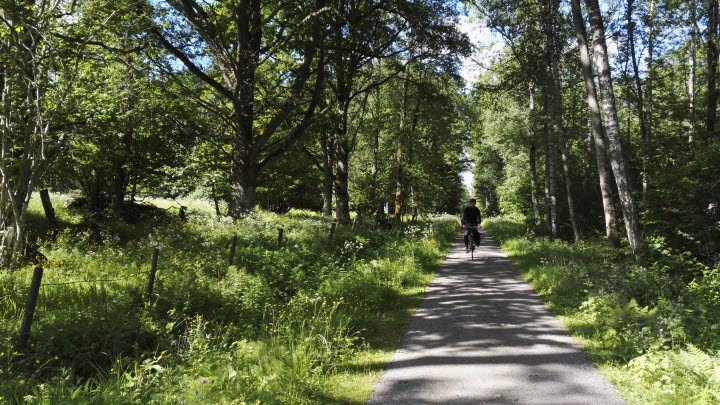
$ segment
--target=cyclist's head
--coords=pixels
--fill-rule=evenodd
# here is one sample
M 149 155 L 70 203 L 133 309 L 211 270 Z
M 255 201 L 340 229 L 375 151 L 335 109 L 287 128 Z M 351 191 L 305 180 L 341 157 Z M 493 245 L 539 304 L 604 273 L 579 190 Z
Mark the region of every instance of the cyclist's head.
M 475 205 L 476 203 L 476 199 L 472 198 L 470 200 L 469 198 L 468 204 L 471 205 Z

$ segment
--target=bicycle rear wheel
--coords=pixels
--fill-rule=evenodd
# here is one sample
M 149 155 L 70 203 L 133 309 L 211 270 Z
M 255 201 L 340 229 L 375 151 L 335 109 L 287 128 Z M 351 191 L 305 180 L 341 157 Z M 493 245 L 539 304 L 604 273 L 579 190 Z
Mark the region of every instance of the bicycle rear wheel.
M 475 242 L 476 244 L 475 237 L 472 232 L 471 232 L 469 240 L 470 245 L 471 259 L 472 260 L 474 260 Z

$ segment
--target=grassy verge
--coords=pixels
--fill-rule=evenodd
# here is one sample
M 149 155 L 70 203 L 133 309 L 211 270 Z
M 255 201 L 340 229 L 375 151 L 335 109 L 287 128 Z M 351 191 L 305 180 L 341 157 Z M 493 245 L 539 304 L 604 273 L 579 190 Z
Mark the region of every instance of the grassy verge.
M 47 261 L 29 349 L 22 354 L 13 351 L 32 268 L 0 273 L 0 402 L 49 404 L 62 403 L 269 403 L 329 403 L 364 404 L 457 230 L 455 218 L 432 218 L 414 225 L 400 226 L 388 231 L 376 229 L 371 223 L 339 227 L 331 244 L 326 241 L 330 223 L 309 212 L 293 212 L 282 216 L 258 212 L 240 221 L 214 217 L 211 205 L 203 201 L 182 202 L 190 208 L 187 222 L 152 210 L 135 225 L 111 219 L 91 219 L 62 207 L 63 196 L 53 196 L 61 228 L 45 236 L 40 204 L 31 205 L 33 226 L 46 240 L 39 246 Z M 152 249 L 160 248 L 157 282 L 149 304 L 143 298 Z M 228 266 L 228 248 L 234 234 L 238 239 L 234 266 Z M 278 248 L 277 237 L 280 226 L 284 229 L 283 245 Z M 156 201 L 157 207 L 168 208 L 168 202 Z
M 645 249 L 644 266 L 638 266 L 629 259 L 627 251 L 610 248 L 600 241 L 571 244 L 532 237 L 521 220 L 506 218 L 486 220 L 484 225 L 537 292 L 560 318 L 609 380 L 617 387 L 625 400 L 631 404 L 720 404 L 720 275 L 717 269 L 709 269 L 693 260 L 690 255 L 673 252 L 657 239 L 650 239 Z

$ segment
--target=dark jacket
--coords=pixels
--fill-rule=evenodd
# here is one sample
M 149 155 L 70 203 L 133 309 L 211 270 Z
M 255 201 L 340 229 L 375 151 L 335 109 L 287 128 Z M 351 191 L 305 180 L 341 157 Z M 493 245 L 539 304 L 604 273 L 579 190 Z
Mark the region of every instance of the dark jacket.
M 467 224 L 473 226 L 478 226 L 481 221 L 481 216 L 480 211 L 477 207 L 473 207 L 467 206 L 463 212 L 462 223 Z

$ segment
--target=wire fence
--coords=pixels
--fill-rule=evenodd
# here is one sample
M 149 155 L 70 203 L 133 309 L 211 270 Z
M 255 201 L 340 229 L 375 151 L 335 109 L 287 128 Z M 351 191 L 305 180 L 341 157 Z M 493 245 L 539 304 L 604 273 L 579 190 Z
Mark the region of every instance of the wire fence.
M 32 282 L 29 286 L 15 288 L 5 292 L 0 297 L 0 303 L 20 293 L 27 292 L 28 297 L 23 315 L 23 320 L 19 336 L 18 343 L 16 347 L 18 351 L 24 350 L 29 338 L 33 315 L 38 297 L 40 288 L 45 287 L 85 284 L 111 283 L 116 282 L 128 281 L 132 279 L 139 279 L 145 276 L 147 277 L 147 283 L 144 302 L 148 303 L 152 295 L 154 282 L 158 264 L 159 249 L 155 248 L 153 253 L 152 260 L 149 272 L 138 271 L 123 277 L 96 279 L 71 280 L 58 282 L 42 283 L 42 277 L 43 269 L 39 266 L 36 267 L 33 275 Z M 233 265 L 238 237 L 234 234 L 229 247 L 228 265 Z M 332 222 L 327 239 L 327 243 L 332 244 L 336 229 L 336 222 Z M 280 228 L 278 229 L 277 246 L 279 250 L 283 245 L 284 230 Z M 352 229 L 354 230 L 355 224 L 353 223 Z
M 62 282 L 50 283 L 45 283 L 41 285 L 41 287 L 54 286 L 74 284 L 81 284 L 104 283 L 108 283 L 122 281 L 127 281 L 131 279 L 139 276 L 144 273 L 138 272 L 125 277 L 108 279 L 81 280 L 74 280 Z
M 72 280 L 60 282 L 42 283 L 39 288 L 42 288 L 52 286 L 56 286 L 80 284 L 112 283 L 113 282 L 127 281 L 145 275 L 145 272 L 136 272 L 124 277 L 115 278 L 99 279 Z M 25 286 L 9 290 L 0 296 L 0 302 L 11 297 L 17 293 L 26 292 L 30 286 Z

